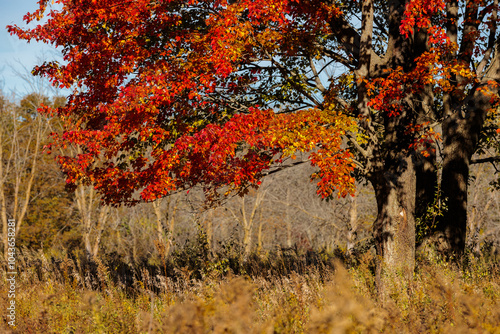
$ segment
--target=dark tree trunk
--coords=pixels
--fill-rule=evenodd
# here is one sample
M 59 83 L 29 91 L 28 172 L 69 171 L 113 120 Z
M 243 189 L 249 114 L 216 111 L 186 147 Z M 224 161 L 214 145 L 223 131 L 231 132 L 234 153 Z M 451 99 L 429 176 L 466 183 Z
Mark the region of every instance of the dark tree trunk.
M 415 210 L 415 218 L 420 220 L 421 224 L 421 235 L 418 241 L 420 243 L 427 232 L 423 226 L 430 227 L 433 221 L 426 221 L 429 219 L 428 214 L 430 207 L 433 205 L 437 195 L 438 178 L 436 164 L 436 156 L 435 152 L 430 152 L 430 156 L 426 157 L 418 153 L 415 160 L 416 188 L 415 197 L 416 195 Z
M 466 120 L 462 118 L 459 113 L 455 113 L 443 122 L 444 146 L 444 157 L 441 186 L 446 203 L 447 209 L 437 228 L 436 240 L 440 250 L 446 253 L 453 253 L 459 256 L 463 253 L 465 246 L 467 223 L 467 189 L 469 174 L 469 164 L 475 145 L 474 141 L 466 127 Z
M 372 177 L 371 182 L 375 190 L 378 209 L 378 214 L 373 227 L 377 254 L 379 261 L 377 268 L 377 279 L 379 286 L 379 291 L 383 294 L 385 289 L 384 284 L 386 274 L 398 273 L 409 279 L 412 277 L 415 264 L 415 222 L 414 217 L 416 180 L 412 156 L 401 153 L 391 162 L 386 162 L 386 168 Z
M 432 239 L 438 245 L 438 250 L 446 255 L 453 255 L 459 258 L 464 254 L 467 226 L 467 187 L 468 183 L 470 162 L 478 144 L 479 136 L 484 123 L 487 112 L 491 107 L 491 97 L 480 90 L 481 85 L 458 107 L 454 108 L 452 114 L 445 118 L 443 122 L 444 156 L 441 186 L 443 197 L 446 201 L 447 209 L 439 223 Z
M 470 161 L 477 147 L 480 135 L 487 113 L 492 106 L 492 97 L 498 93 L 497 85 L 490 85 L 487 81 L 500 81 L 500 60 L 498 50 L 496 26 L 489 31 L 488 50 L 476 70 L 478 83 L 467 93 L 470 82 L 467 78 L 457 75 L 451 77 L 451 82 L 455 87 L 455 91 L 444 95 L 443 99 L 444 119 L 442 124 L 443 132 L 444 155 L 441 186 L 443 197 L 447 202 L 447 210 L 429 240 L 437 246 L 437 250 L 445 255 L 452 255 L 459 258 L 464 254 L 467 226 L 467 190 Z M 460 43 L 460 48 L 457 54 L 449 57 L 454 58 L 462 65 L 467 68 L 471 64 L 476 41 L 474 38 L 463 38 L 460 42 L 458 36 L 459 1 L 453 0 L 446 4 L 446 27 L 447 35 L 451 42 Z M 479 5 L 472 3 L 467 3 L 464 14 L 463 32 L 464 36 L 471 36 L 478 32 L 478 25 Z M 457 91 L 467 94 L 464 100 Z M 492 15 L 496 18 L 496 6 Z M 496 48 L 493 58 L 489 57 Z M 482 71 L 488 63 L 487 71 Z

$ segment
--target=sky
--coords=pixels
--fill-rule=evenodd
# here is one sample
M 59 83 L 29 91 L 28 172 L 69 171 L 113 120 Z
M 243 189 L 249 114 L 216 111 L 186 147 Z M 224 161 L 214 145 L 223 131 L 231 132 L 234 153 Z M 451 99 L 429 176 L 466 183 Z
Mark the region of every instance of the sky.
M 15 98 L 18 98 L 34 91 L 43 92 L 48 95 L 52 95 L 55 93 L 50 88 L 48 83 L 32 77 L 30 73 L 34 66 L 43 62 L 43 60 L 50 60 L 60 58 L 59 52 L 54 48 L 48 45 L 41 43 L 37 43 L 33 41 L 28 44 L 26 41 L 20 40 L 15 36 L 10 36 L 5 26 L 13 24 L 24 27 L 25 25 L 22 19 L 27 12 L 34 12 L 37 7 L 37 0 L 0 0 L 0 88 L 4 95 Z M 26 80 L 20 77 L 23 76 L 29 80 Z

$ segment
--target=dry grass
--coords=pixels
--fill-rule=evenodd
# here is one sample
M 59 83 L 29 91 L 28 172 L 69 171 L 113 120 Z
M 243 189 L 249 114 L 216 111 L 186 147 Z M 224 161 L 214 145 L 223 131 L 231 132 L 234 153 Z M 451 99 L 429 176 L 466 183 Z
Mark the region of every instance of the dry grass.
M 347 269 L 338 262 L 332 269 L 315 266 L 304 267 L 300 274 L 293 272 L 282 275 L 271 273 L 267 275 L 236 275 L 229 273 L 221 274 L 219 266 L 212 264 L 213 272 L 205 272 L 204 278 L 193 278 L 192 271 L 186 267 L 177 269 L 177 277 L 154 276 L 146 270 L 138 271 L 131 288 L 115 282 L 111 277 L 112 270 L 97 260 L 96 277 L 86 276 L 81 264 L 67 258 L 57 265 L 47 260 L 43 254 L 25 251 L 19 260 L 20 267 L 16 297 L 17 327 L 13 331 L 6 323 L 4 314 L 0 332 L 27 333 L 381 333 L 500 333 L 500 274 L 498 268 L 481 261 L 472 261 L 464 271 L 443 263 L 420 263 L 413 280 L 409 282 L 396 278 L 389 285 L 386 298 L 381 301 L 376 292 L 369 255 L 357 267 Z M 7 306 L 7 287 L 3 278 L 0 290 L 0 309 L 5 310 Z

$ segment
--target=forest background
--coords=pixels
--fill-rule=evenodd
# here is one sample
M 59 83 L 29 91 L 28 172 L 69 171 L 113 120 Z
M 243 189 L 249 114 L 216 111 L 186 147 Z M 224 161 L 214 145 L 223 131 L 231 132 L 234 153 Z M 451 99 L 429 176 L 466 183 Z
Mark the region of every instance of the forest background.
M 56 119 L 50 119 L 38 113 L 37 109 L 42 103 L 52 105 L 65 104 L 65 98 L 56 96 L 50 97 L 35 92 L 25 96 L 16 102 L 2 96 L 2 180 L 0 190 L 6 204 L 3 208 L 2 214 L 19 222 L 18 246 L 33 249 L 41 249 L 57 256 L 76 253 L 107 256 L 113 254 L 133 265 L 140 263 L 160 263 L 155 240 L 168 245 L 168 252 L 185 245 L 201 231 L 206 234 L 209 248 L 215 250 L 226 244 L 239 245 L 246 253 L 296 247 L 304 250 L 349 252 L 357 245 L 362 248 L 371 243 L 371 227 L 377 214 L 373 191 L 368 184 L 358 184 L 356 196 L 326 201 L 317 197 L 315 183 L 309 181 L 308 176 L 315 170 L 306 164 L 285 169 L 267 177 L 260 188 L 242 197 L 237 196 L 227 199 L 221 207 L 207 208 L 201 189 L 179 192 L 166 198 L 132 207 L 114 208 L 102 205 L 99 196 L 92 187 L 81 185 L 73 192 L 65 191 L 65 178 L 52 155 L 47 154 L 43 149 L 50 139 L 47 135 L 59 126 Z M 496 179 L 494 166 L 485 164 L 473 167 L 470 183 L 468 210 L 470 219 L 467 246 L 478 254 L 485 248 L 490 252 L 498 252 L 500 237 L 500 196 L 489 185 Z

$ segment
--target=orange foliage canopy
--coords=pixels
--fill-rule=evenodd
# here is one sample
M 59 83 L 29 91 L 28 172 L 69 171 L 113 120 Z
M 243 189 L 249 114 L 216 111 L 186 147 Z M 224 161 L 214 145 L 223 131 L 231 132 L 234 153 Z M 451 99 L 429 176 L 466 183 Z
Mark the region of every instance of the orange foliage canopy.
M 479 81 L 464 55 L 481 53 L 484 42 L 462 47 L 457 58 L 457 42 L 449 38 L 450 28 L 458 23 L 447 17 L 445 0 L 410 0 L 389 5 L 403 7 L 388 14 L 382 12 L 385 4 L 346 2 L 342 10 L 362 11 L 361 29 L 354 29 L 336 2 L 304 0 L 58 0 L 49 11 L 47 1 L 41 0 L 37 11 L 25 16 L 26 23 L 46 17 L 46 22 L 31 30 L 10 26 L 10 32 L 26 40 L 37 39 L 61 48 L 64 62 L 46 62 L 34 71 L 48 77 L 54 85 L 74 89 L 67 105 L 51 111 L 65 122 L 65 133 L 55 134 L 53 146 L 79 145 L 83 152 L 75 156 L 60 156 L 59 160 L 71 186 L 83 181 L 94 185 L 109 203 L 134 203 L 141 200 L 151 201 L 175 191 L 202 184 L 210 200 L 231 193 L 244 193 L 249 186 L 257 186 L 265 174 L 279 167 L 298 152 L 308 152 L 310 163 L 319 169 L 311 176 L 318 181 L 318 193 L 323 197 L 351 195 L 354 189 L 353 170 L 358 167 L 359 174 L 368 178 L 386 173 L 386 158 L 394 155 L 388 149 L 409 155 L 414 149 L 426 156 L 435 155 L 435 141 L 441 138 L 431 124 L 443 121 L 444 113 L 438 108 L 431 113 L 418 106 L 428 97 L 427 110 L 442 96 L 449 96 L 458 104 Z M 496 27 L 496 6 L 482 8 L 487 26 Z M 335 78 L 325 70 L 330 63 L 341 64 L 343 73 Z M 462 43 L 485 37 L 472 30 L 462 37 Z M 378 36 L 373 32 L 373 10 L 377 16 Z M 425 33 L 425 42 L 417 42 L 417 31 Z M 322 86 L 322 76 L 328 76 L 329 85 Z M 463 21 L 470 25 L 473 15 Z M 387 31 L 379 27 L 380 22 L 386 25 Z
M 26 22 L 46 17 L 46 22 L 33 29 L 9 27 L 11 32 L 26 40 L 37 39 L 61 48 L 64 62 L 48 62 L 36 68 L 34 72 L 48 77 L 54 85 L 74 89 L 66 106 L 53 110 L 45 110 L 61 118 L 65 124 L 64 134 L 54 134 L 52 149 L 58 146 L 79 145 L 83 152 L 75 156 L 62 156 L 58 158 L 71 186 L 83 181 L 92 184 L 101 192 L 108 203 L 134 203 L 141 199 L 148 201 L 164 196 L 171 192 L 201 184 L 211 199 L 230 192 L 242 193 L 250 186 L 256 186 L 267 171 L 281 164 L 285 158 L 293 158 L 297 151 L 310 152 L 309 161 L 319 169 L 312 177 L 318 178 L 318 193 L 324 197 L 331 196 L 336 189 L 341 197 L 353 192 L 354 179 L 351 175 L 354 168 L 351 153 L 342 147 L 342 136 L 348 131 L 355 131 L 355 121 L 341 112 L 338 106 L 326 97 L 320 107 L 301 108 L 293 112 L 278 112 L 277 104 L 253 103 L 253 97 L 259 94 L 261 70 L 251 68 L 250 63 L 265 62 L 271 53 L 283 59 L 296 55 L 297 45 L 311 42 L 308 51 L 314 55 L 316 46 L 312 41 L 318 36 L 330 33 L 327 21 L 341 13 L 337 7 L 310 1 L 264 0 L 251 1 L 199 0 L 179 1 L 157 0 L 60 0 L 48 11 L 48 1 L 39 1 L 40 7 L 35 13 L 25 15 Z

